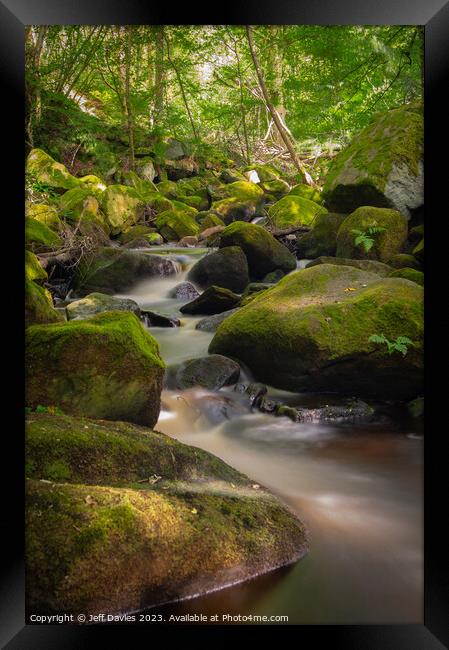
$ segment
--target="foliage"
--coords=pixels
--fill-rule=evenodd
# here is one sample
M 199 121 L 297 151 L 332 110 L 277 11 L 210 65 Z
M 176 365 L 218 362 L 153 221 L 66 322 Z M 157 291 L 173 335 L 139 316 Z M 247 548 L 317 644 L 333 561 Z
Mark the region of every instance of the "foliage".
M 380 344 L 385 344 L 387 347 L 387 353 L 390 355 L 395 352 L 402 353 L 403 356 L 406 356 L 409 346 L 413 346 L 413 342 L 409 338 L 405 336 L 401 336 L 397 337 L 395 341 L 389 341 L 383 334 L 379 335 L 374 334 L 369 337 L 368 341 L 373 343 Z
M 351 232 L 356 235 L 354 242 L 354 245 L 362 247 L 367 254 L 371 249 L 375 242 L 375 236 L 380 233 L 385 231 L 387 229 L 384 227 L 378 226 L 374 224 L 373 226 L 369 227 L 366 231 L 362 231 L 358 229 L 351 229 Z

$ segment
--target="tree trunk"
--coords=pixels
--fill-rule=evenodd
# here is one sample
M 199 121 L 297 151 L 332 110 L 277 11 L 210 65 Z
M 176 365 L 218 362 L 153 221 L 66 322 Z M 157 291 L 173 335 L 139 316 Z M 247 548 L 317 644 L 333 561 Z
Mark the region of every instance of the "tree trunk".
M 249 47 L 257 75 L 261 91 L 272 118 L 287 149 L 295 166 L 305 182 L 310 185 L 313 185 L 313 180 L 299 159 L 294 149 L 292 141 L 271 99 L 266 86 L 264 77 L 259 60 L 255 51 L 252 35 L 252 27 L 247 24 L 246 29 Z
M 155 52 L 154 75 L 155 83 L 154 106 L 154 110 L 153 125 L 158 126 L 158 124 L 161 120 L 164 107 L 164 85 L 165 81 L 164 68 L 164 26 L 162 25 L 156 27 L 155 42 Z
M 183 100 L 189 119 L 195 139 L 198 139 L 199 137 L 189 106 L 182 79 L 178 69 L 173 60 L 171 56 L 170 47 L 168 36 L 165 33 L 164 36 L 167 48 L 167 57 L 174 71 L 177 78 Z
M 130 152 L 131 168 L 134 169 L 135 159 L 134 132 L 134 126 L 132 108 L 130 100 L 130 74 L 131 60 L 132 38 L 132 33 L 133 27 L 131 26 L 127 26 L 125 57 L 125 94 L 124 92 L 126 110 L 129 145 Z

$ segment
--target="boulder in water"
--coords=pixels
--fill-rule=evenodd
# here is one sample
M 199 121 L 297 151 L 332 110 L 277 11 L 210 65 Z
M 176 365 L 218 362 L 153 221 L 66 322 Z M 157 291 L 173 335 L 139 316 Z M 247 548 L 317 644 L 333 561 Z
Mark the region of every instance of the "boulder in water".
M 145 323 L 149 327 L 178 327 L 182 324 L 178 318 L 171 316 L 167 316 L 148 310 L 142 309 L 141 312 L 142 317 Z
M 187 278 L 203 289 L 214 285 L 226 288 L 239 293 L 243 291 L 249 282 L 248 267 L 247 259 L 241 248 L 237 246 L 230 246 L 222 248 L 218 251 L 203 256 L 189 271 Z
M 240 297 L 228 289 L 216 286 L 211 286 L 195 299 L 181 307 L 180 310 L 182 313 L 194 315 L 211 315 L 220 313 L 236 307 L 240 301 Z
M 191 282 L 187 281 L 180 283 L 171 289 L 167 297 L 180 300 L 192 300 L 196 298 L 200 295 L 198 291 L 195 287 Z
M 89 318 L 98 313 L 110 311 L 128 311 L 140 316 L 140 310 L 139 306 L 134 300 L 115 297 L 97 292 L 94 292 L 79 300 L 74 301 L 66 306 L 67 320 L 79 320 Z
M 215 391 L 220 389 L 221 387 L 234 384 L 238 380 L 240 373 L 240 368 L 238 364 L 230 359 L 221 355 L 210 355 L 205 357 L 192 359 L 186 361 L 177 366 L 170 368 L 166 374 L 166 384 L 168 388 L 175 389 L 186 389 L 198 386 Z
M 206 317 L 202 319 L 196 324 L 195 329 L 202 331 L 209 332 L 215 332 L 219 325 L 228 317 L 233 314 L 237 312 L 239 308 L 234 308 L 221 313 Z

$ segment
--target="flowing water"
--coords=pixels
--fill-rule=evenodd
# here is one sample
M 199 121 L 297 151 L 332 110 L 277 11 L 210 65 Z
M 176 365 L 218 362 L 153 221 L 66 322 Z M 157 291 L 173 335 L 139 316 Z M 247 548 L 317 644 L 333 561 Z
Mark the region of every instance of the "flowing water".
M 338 425 L 319 423 L 294 423 L 288 419 L 250 411 L 243 398 L 231 388 L 224 388 L 217 393 L 230 404 L 231 419 L 214 425 L 205 405 L 217 400 L 217 394 L 203 389 L 163 392 L 161 414 L 156 429 L 184 442 L 207 450 L 268 488 L 293 510 L 308 527 L 310 539 L 310 553 L 296 564 L 233 587 L 200 597 L 151 610 L 158 613 L 288 616 L 288 623 L 320 624 L 423 623 L 422 471 L 423 441 L 416 424 L 399 411 L 393 411 L 377 425 Z M 182 301 L 166 298 L 170 289 L 185 279 L 188 266 L 207 251 L 199 249 L 169 249 L 160 247 L 157 252 L 178 260 L 185 270 L 169 278 L 139 282 L 130 293 L 119 295 L 136 300 L 141 307 L 181 318 L 182 326 L 178 328 L 150 328 L 151 332 L 159 342 L 162 356 L 169 366 L 190 358 L 204 356 L 213 335 L 194 329 L 199 317 L 184 316 L 179 311 Z M 270 389 L 269 393 L 287 403 L 314 407 L 335 398 L 312 395 L 295 395 Z

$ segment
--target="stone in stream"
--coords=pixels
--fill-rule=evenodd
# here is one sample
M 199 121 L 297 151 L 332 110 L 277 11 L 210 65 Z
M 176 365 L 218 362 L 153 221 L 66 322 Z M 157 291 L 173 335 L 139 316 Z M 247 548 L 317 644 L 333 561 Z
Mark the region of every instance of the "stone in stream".
M 167 316 L 151 311 L 142 308 L 141 313 L 142 319 L 148 327 L 179 327 L 181 323 L 179 319 L 173 316 Z
M 180 300 L 192 300 L 196 298 L 200 295 L 198 291 L 195 287 L 191 282 L 187 281 L 180 283 L 171 289 L 167 297 Z
M 114 248 L 101 248 L 82 260 L 77 268 L 74 280 L 74 287 L 77 291 L 85 293 L 100 292 L 113 294 L 127 289 L 140 280 L 148 278 L 166 277 L 177 273 L 179 267 L 174 261 L 159 255 L 153 255 L 142 252 L 137 252 Z
M 230 246 L 208 254 L 201 258 L 188 272 L 187 278 L 201 288 L 205 289 L 213 285 L 219 286 L 240 293 L 244 290 L 249 281 L 248 266 L 245 255 L 239 246 Z
M 321 422 L 344 423 L 369 422 L 373 420 L 374 414 L 374 409 L 364 402 L 360 400 L 352 400 L 344 405 L 328 405 L 316 408 L 293 407 L 288 405 L 278 404 L 274 410 L 276 416 L 285 416 L 296 422 L 304 422 L 317 423 Z
M 198 315 L 211 315 L 220 313 L 236 307 L 240 301 L 240 297 L 228 289 L 216 286 L 211 286 L 195 299 L 181 307 L 180 311 L 185 314 Z
M 206 317 L 202 319 L 196 324 L 195 329 L 202 331 L 209 332 L 215 332 L 219 325 L 228 317 L 233 314 L 237 312 L 239 308 L 234 308 L 236 309 L 231 309 L 218 314 Z
M 33 325 L 26 330 L 26 402 L 28 406 L 47 405 L 59 406 L 66 412 L 105 419 L 124 420 L 153 427 L 159 416 L 161 391 L 165 365 L 159 353 L 158 343 L 144 328 L 135 314 L 128 312 L 104 312 L 87 319 L 44 325 Z
M 91 293 L 84 298 L 79 300 L 75 300 L 66 306 L 67 320 L 78 320 L 88 318 L 98 313 L 110 311 L 128 311 L 140 316 L 140 310 L 139 306 L 134 300 L 115 297 L 106 294 L 98 293 Z
M 146 248 L 150 248 L 151 246 L 150 241 L 149 243 L 148 239 L 142 238 L 138 238 L 130 241 L 123 245 L 124 248 L 131 249 Z
M 330 210 L 346 213 L 362 206 L 374 206 L 399 210 L 405 217 L 410 218 L 410 211 L 419 207 L 424 203 L 423 140 L 424 135 L 422 107 L 417 104 L 408 104 L 399 108 L 375 115 L 371 123 L 352 139 L 351 144 L 334 158 L 330 167 L 323 190 L 323 197 Z
M 221 233 L 220 242 L 220 249 L 227 247 L 240 247 L 243 251 L 247 259 L 250 278 L 256 280 L 264 278 L 267 274 L 278 269 L 288 272 L 296 269 L 296 258 L 284 245 L 279 242 L 263 227 L 253 224 L 249 224 L 241 222 L 235 222 L 230 225 Z
M 220 389 L 221 387 L 234 384 L 238 380 L 240 373 L 240 368 L 239 364 L 232 360 L 221 355 L 210 355 L 206 357 L 191 359 L 169 369 L 166 373 L 165 381 L 166 385 L 169 389 L 185 389 L 198 386 L 215 391 Z
M 297 561 L 307 553 L 308 545 L 305 527 L 293 514 L 262 486 L 255 490 L 253 481 L 211 454 L 146 428 L 122 422 L 111 422 L 44 413 L 28 413 L 27 418 L 26 447 L 27 464 L 26 507 L 27 542 L 26 546 L 27 604 L 31 611 L 43 611 L 49 614 L 65 611 L 82 612 L 87 616 L 100 613 L 113 614 L 136 610 L 207 593 Z
M 401 278 L 386 278 L 351 267 L 323 264 L 288 275 L 271 289 L 256 296 L 252 302 L 224 320 L 217 330 L 209 348 L 210 353 L 225 355 L 246 364 L 257 380 L 266 382 L 275 387 L 295 392 L 312 391 L 330 391 L 345 394 L 402 400 L 412 398 L 421 392 L 423 381 L 423 289 L 415 283 Z M 412 341 L 404 355 L 399 352 L 389 354 L 386 345 L 371 342 L 370 336 L 383 334 L 392 343 L 399 337 L 406 336 Z
M 184 236 L 183 238 L 179 240 L 178 244 L 179 246 L 188 248 L 189 247 L 195 247 L 198 243 L 198 238 L 195 236 Z
M 312 224 L 311 230 L 303 234 L 299 234 L 297 238 L 296 250 L 298 258 L 303 258 L 312 259 L 321 256 L 333 256 L 336 252 L 338 230 L 347 215 L 336 213 L 327 212 L 317 214 Z

